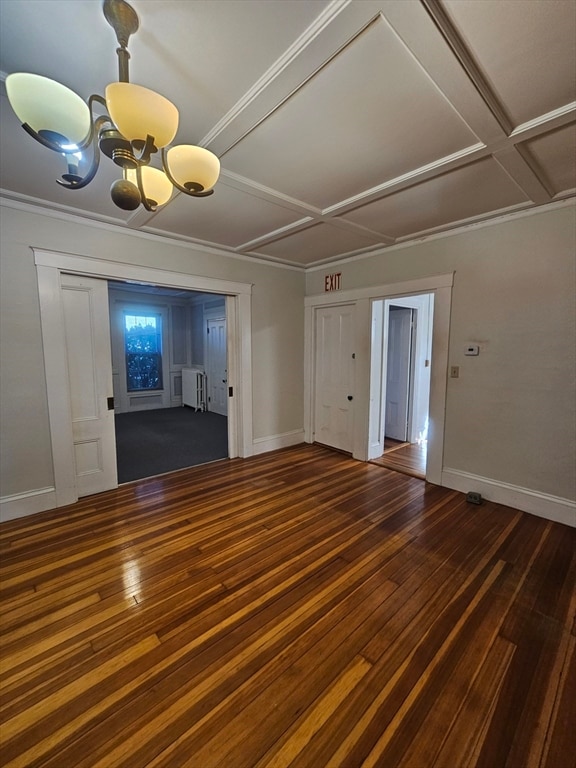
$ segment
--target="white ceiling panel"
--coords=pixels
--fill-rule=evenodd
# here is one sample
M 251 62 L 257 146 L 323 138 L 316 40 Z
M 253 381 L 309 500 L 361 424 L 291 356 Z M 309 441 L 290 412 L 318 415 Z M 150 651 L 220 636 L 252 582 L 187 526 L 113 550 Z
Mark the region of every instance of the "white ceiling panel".
M 457 30 L 510 117 L 515 126 L 572 102 L 576 97 L 576 6 L 573 0 L 442 0 L 444 5 Z
M 199 143 L 219 154 L 223 170 L 212 197 L 200 200 L 177 195 L 157 213 L 123 211 L 112 204 L 108 190 L 122 170 L 104 156 L 94 182 L 75 192 L 60 188 L 54 180 L 64 171 L 63 159 L 34 142 L 20 127 L 5 97 L 4 76 L 15 71 L 30 71 L 58 80 L 84 97 L 103 91 L 118 75 L 115 34 L 102 14 L 102 0 L 0 0 L 0 189 L 11 204 L 24 203 L 208 245 L 249 258 L 260 258 L 303 267 L 379 250 L 428 232 L 443 231 L 510 211 L 545 205 L 574 194 L 576 183 L 574 132 L 576 121 L 576 1 L 572 0 L 130 0 L 141 26 L 129 41 L 131 81 L 156 90 L 173 101 L 181 112 L 177 143 Z
M 527 198 L 493 159 L 485 159 L 414 186 L 347 214 L 345 219 L 375 230 L 379 229 L 400 238 L 412 233 L 425 231 L 441 227 L 454 220 L 462 221 L 482 215 L 495 209 L 500 210 L 527 202 Z
M 325 223 L 316 225 L 254 250 L 255 253 L 296 264 L 307 264 L 332 258 L 336 255 L 348 254 L 374 247 L 378 242 L 376 238 L 372 238 L 361 234 L 345 230 L 332 224 Z
M 93 93 L 102 93 L 106 83 L 117 78 L 118 68 L 114 51 L 117 45 L 114 33 L 104 18 L 99 0 L 14 0 L 0 0 L 0 46 L 1 70 L 7 74 L 20 71 L 36 73 L 58 80 L 86 98 Z
M 477 142 L 476 138 L 383 19 L 379 18 L 235 148 L 224 155 L 223 161 L 227 168 L 321 208 L 356 194 L 386 179 L 390 179 L 460 150 Z
M 169 233 L 175 233 L 203 241 L 216 242 L 235 248 L 260 237 L 272 230 L 279 229 L 302 219 L 302 215 L 263 199 L 220 183 L 214 195 L 206 198 L 195 198 L 182 194 L 177 194 L 167 206 L 159 210 L 146 226 Z
M 529 153 L 536 161 L 554 194 L 558 194 L 566 191 L 573 190 L 576 182 L 576 126 L 572 125 L 528 141 L 525 145 Z
M 164 0 L 157 2 L 146 1 L 138 5 L 142 29 L 134 36 L 132 72 L 134 81 L 159 89 L 179 106 L 181 126 L 177 140 L 198 142 L 223 115 L 227 113 L 305 30 L 328 4 L 328 0 L 290 0 L 279 2 L 275 0 L 221 0 L 206 2 L 192 2 L 180 0 Z M 163 74 L 167 63 L 176 75 L 168 85 Z

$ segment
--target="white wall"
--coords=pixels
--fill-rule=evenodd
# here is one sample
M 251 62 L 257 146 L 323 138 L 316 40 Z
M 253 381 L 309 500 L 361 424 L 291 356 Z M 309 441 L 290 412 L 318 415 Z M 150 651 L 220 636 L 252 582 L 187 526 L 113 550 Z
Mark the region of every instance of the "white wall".
M 531 491 L 571 500 L 576 499 L 576 442 L 575 385 L 576 376 L 575 261 L 575 208 L 571 205 L 546 209 L 533 215 L 504 220 L 444 237 L 385 251 L 374 257 L 340 263 L 336 269 L 342 273 L 342 290 L 348 290 L 455 272 L 450 327 L 449 365 L 460 366 L 460 378 L 448 380 L 443 467 L 467 483 L 469 475 Z M 322 294 L 325 274 L 335 271 L 334 266 L 307 272 L 307 295 Z M 465 357 L 464 350 L 468 343 L 480 344 L 479 357 Z
M 31 210 L 2 205 L 0 209 L 1 222 L 0 275 L 0 425 L 2 433 L 0 448 L 2 497 L 30 494 L 53 485 L 54 480 L 49 431 L 37 284 L 31 246 L 51 250 L 137 265 L 155 267 L 206 277 L 253 283 L 252 306 L 253 410 L 253 436 L 260 446 L 286 435 L 300 433 L 303 421 L 303 313 L 304 277 L 303 272 L 195 250 L 183 243 L 142 236 L 128 229 L 105 226 L 66 216 L 59 218 Z

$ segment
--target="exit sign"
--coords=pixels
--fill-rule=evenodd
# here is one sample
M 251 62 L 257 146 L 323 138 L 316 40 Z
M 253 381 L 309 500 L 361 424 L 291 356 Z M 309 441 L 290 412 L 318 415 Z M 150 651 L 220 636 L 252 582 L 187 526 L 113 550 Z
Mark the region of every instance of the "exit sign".
M 332 274 L 325 275 L 325 281 L 324 288 L 325 292 L 336 291 L 341 290 L 341 278 L 342 276 L 340 272 Z

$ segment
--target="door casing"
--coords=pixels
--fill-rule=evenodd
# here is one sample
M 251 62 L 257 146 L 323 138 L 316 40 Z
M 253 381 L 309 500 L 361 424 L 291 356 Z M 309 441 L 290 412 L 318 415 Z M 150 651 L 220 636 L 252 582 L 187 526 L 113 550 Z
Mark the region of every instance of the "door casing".
M 305 297 L 305 389 L 304 418 L 306 442 L 313 442 L 314 408 L 314 367 L 316 354 L 314 320 L 315 308 L 332 304 L 354 302 L 356 306 L 356 339 L 355 410 L 353 448 L 353 457 L 362 461 L 368 461 L 370 444 L 370 395 L 372 316 L 371 305 L 374 300 L 388 299 L 421 293 L 434 293 L 433 311 L 432 358 L 430 392 L 428 448 L 426 480 L 441 486 L 443 459 L 448 361 L 448 350 L 453 272 L 414 280 Z
M 233 387 L 234 396 L 229 399 L 228 428 L 229 457 L 247 457 L 253 455 L 252 417 L 251 284 L 241 283 L 107 261 L 33 248 L 34 258 L 37 270 L 49 416 L 53 459 L 56 506 L 76 503 L 78 496 L 73 468 L 74 462 L 70 392 L 66 374 L 67 360 L 60 291 L 60 276 L 62 272 L 97 278 L 117 280 L 131 280 L 150 284 L 225 295 L 226 305 L 228 348 L 228 385 Z

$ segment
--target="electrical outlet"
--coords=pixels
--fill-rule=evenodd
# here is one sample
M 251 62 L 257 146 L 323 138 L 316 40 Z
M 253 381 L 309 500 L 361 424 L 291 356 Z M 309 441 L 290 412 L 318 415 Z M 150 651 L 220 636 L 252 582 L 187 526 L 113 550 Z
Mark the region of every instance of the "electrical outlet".
M 451 366 L 450 369 L 450 377 L 453 378 L 459 378 L 459 366 Z

